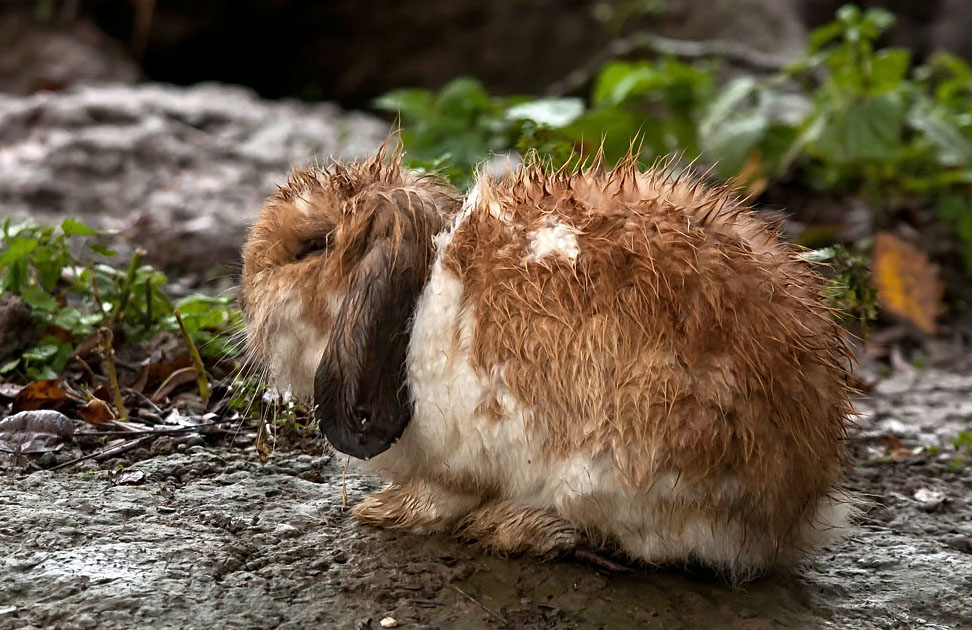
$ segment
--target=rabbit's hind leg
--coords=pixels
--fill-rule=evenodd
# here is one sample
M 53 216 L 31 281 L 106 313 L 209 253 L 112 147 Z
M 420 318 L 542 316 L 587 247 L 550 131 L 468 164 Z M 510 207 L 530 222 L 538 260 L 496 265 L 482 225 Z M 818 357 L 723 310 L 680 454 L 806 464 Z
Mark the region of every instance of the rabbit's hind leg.
M 419 480 L 412 480 L 400 484 L 394 483 L 380 491 L 370 495 L 353 509 L 352 515 L 358 521 L 381 528 L 406 530 L 418 533 L 434 533 L 449 530 L 457 521 L 480 503 L 480 499 L 476 497 L 456 494 L 438 486 Z
M 484 505 L 464 517 L 456 527 L 456 532 L 461 538 L 473 540 L 483 548 L 500 555 L 524 553 L 545 558 L 561 556 L 575 551 L 582 539 L 575 527 L 551 510 L 520 505 L 510 502 L 502 501 Z

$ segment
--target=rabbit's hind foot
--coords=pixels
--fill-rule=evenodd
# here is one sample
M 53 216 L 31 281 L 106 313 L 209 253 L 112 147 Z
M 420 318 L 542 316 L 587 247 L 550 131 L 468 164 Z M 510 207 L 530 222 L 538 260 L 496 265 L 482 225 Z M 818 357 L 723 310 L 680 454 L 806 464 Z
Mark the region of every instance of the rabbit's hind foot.
M 519 505 L 511 502 L 503 501 L 484 505 L 464 517 L 456 527 L 456 532 L 461 538 L 473 540 L 480 546 L 499 555 L 524 553 L 545 558 L 557 557 L 576 551 L 582 539 L 577 530 L 568 522 L 550 510 Z

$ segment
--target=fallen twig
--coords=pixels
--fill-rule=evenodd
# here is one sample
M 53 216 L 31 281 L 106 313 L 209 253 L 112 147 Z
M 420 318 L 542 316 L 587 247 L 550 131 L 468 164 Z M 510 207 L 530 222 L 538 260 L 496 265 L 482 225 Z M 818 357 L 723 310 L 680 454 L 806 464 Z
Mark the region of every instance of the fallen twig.
M 473 603 L 485 611 L 505 625 L 509 622 L 500 614 L 494 611 L 480 602 L 472 596 L 455 585 L 451 585 L 455 590 L 462 595 L 467 598 Z
M 181 427 L 175 427 L 155 429 L 120 430 L 114 431 L 94 431 L 78 432 L 74 433 L 74 437 L 103 437 L 122 436 L 145 435 L 164 435 L 195 432 L 202 428 L 214 427 L 221 424 L 230 424 L 234 422 L 233 420 L 220 420 L 216 421 Z
M 113 344 L 113 334 L 110 328 L 106 327 L 99 328 L 99 334 L 101 342 L 101 351 L 105 369 L 108 377 L 108 386 L 111 394 L 118 414 L 118 418 L 124 420 L 129 418 L 128 412 L 124 404 L 118 382 L 115 366 Z
M 346 479 L 347 474 L 350 464 L 350 456 L 348 456 L 342 474 L 342 484 L 341 488 L 342 506 L 342 511 L 347 509 L 348 496 L 347 492 Z
M 70 360 L 78 363 L 83 369 L 87 375 L 90 380 L 91 386 L 97 386 L 97 376 L 93 370 L 87 362 L 77 354 L 71 354 Z
M 103 457 L 111 455 L 118 455 L 133 449 L 151 439 L 153 436 L 146 436 L 127 441 L 121 444 L 104 448 L 94 452 L 57 465 L 48 470 L 56 470 L 68 467 L 86 460 L 90 459 Z
M 621 564 L 609 559 L 590 549 L 584 547 L 580 547 L 574 550 L 574 556 L 577 560 L 591 565 L 596 568 L 610 574 L 620 574 L 632 572 L 632 568 Z

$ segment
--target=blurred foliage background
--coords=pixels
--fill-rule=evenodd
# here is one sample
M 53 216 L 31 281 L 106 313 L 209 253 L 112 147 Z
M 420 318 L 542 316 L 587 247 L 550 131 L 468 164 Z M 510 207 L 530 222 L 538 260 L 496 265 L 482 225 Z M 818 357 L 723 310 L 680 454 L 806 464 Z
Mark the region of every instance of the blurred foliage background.
M 972 4 L 962 0 L 867 0 L 853 6 L 827 0 L 489 0 L 475 2 L 389 0 L 312 2 L 299 0 L 0 0 L 0 91 L 63 90 L 80 83 L 149 80 L 186 84 L 212 80 L 248 85 L 265 97 L 333 101 L 400 121 L 411 167 L 445 174 L 459 186 L 469 186 L 475 169 L 497 156 L 518 159 L 529 152 L 557 164 L 578 153 L 589 155 L 603 142 L 609 160 L 618 158 L 637 137 L 645 165 L 672 153 L 733 184 L 762 209 L 786 211 L 785 236 L 814 250 L 807 258 L 832 264 L 835 303 L 863 322 L 874 316 L 877 302 L 919 332 L 938 333 L 942 314 L 951 322 L 968 320 L 972 271 L 972 58 Z

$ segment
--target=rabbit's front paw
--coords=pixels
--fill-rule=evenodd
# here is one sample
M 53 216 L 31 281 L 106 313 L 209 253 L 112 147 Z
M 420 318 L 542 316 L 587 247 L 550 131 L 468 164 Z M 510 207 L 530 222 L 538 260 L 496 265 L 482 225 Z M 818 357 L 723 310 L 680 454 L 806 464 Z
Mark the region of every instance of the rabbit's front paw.
M 456 494 L 421 481 L 410 481 L 403 484 L 393 484 L 380 491 L 369 496 L 354 508 L 352 514 L 356 520 L 376 527 L 407 530 L 417 533 L 431 533 L 445 531 L 450 527 L 463 515 L 476 506 L 478 499 Z

